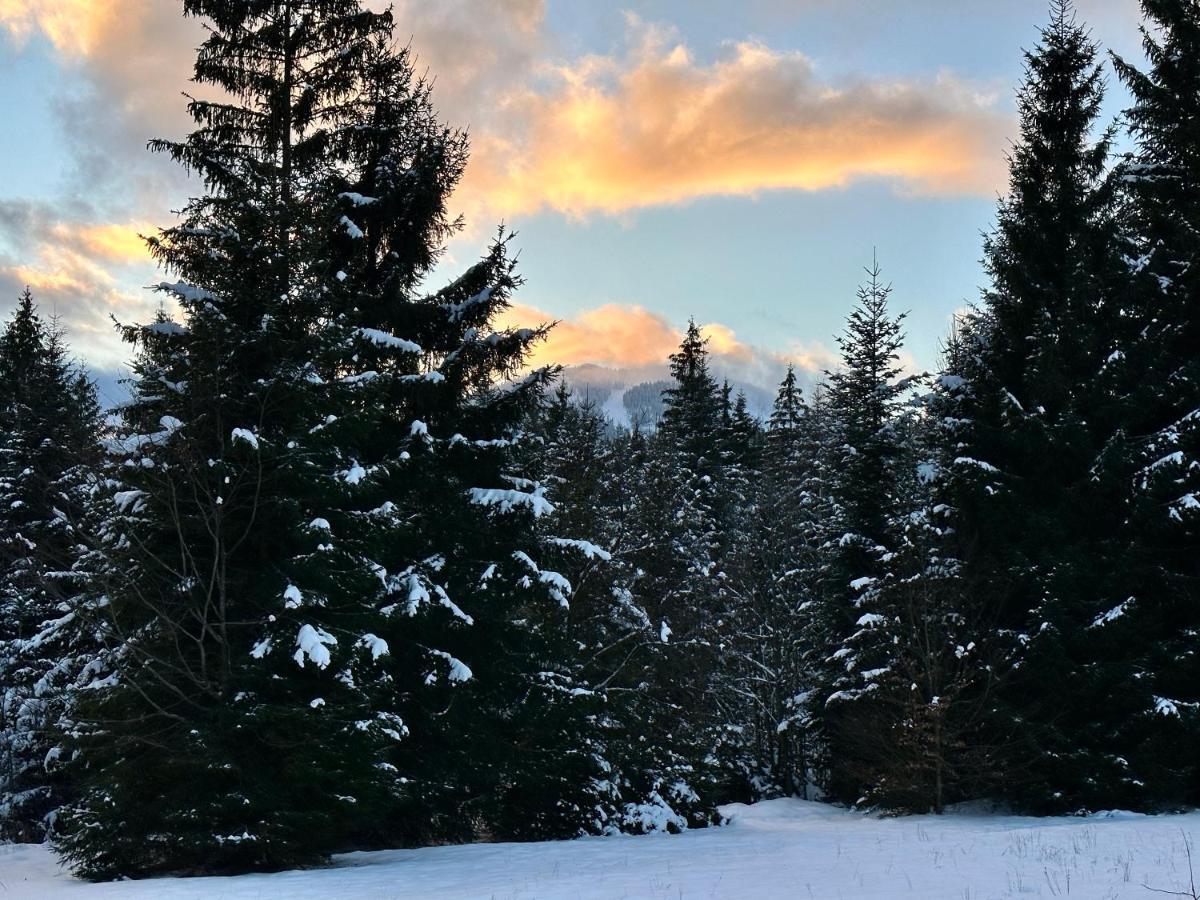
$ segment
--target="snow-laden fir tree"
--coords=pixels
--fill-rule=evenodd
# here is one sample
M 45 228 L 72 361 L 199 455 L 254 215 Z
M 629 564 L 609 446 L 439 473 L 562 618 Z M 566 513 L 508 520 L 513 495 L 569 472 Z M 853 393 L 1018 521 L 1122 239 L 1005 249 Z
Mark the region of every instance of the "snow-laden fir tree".
M 887 526 L 889 545 L 876 580 L 864 586 L 857 603 L 866 614 L 857 621 L 858 630 L 846 644 L 851 659 L 867 661 L 848 673 L 847 688 L 858 705 L 857 715 L 840 735 L 840 747 L 862 804 L 896 811 L 941 812 L 947 804 L 980 796 L 996 766 L 994 748 L 980 737 L 994 698 L 994 612 L 987 595 L 972 589 L 955 554 L 953 513 L 934 489 L 940 473 L 953 466 L 955 451 L 945 440 L 942 395 L 914 395 L 911 403 L 899 409 L 893 426 L 898 452 L 890 477 L 894 503 Z M 945 354 L 953 361 L 961 344 L 953 338 Z
M 811 596 L 812 577 L 816 569 L 814 498 L 810 491 L 816 445 L 812 431 L 815 420 L 805 402 L 794 369 L 790 367 L 780 387 L 762 440 L 760 469 L 751 482 L 749 496 L 743 499 L 743 524 L 732 552 L 730 588 L 739 599 L 726 679 L 744 707 L 739 723 L 744 730 L 743 744 L 751 764 L 747 773 L 755 797 L 797 794 L 806 790 L 809 764 L 803 711 L 810 680 L 804 653 L 804 609 Z
M 1098 618 L 1128 597 L 1128 575 L 1115 565 L 1112 540 L 1122 513 L 1110 481 L 1097 475 L 1097 461 L 1118 425 L 1108 383 L 1121 356 L 1112 345 L 1121 326 L 1114 297 L 1117 258 L 1112 182 L 1107 170 L 1112 132 L 1097 129 L 1105 84 L 1095 45 L 1067 2 L 1058 2 L 1037 46 L 1026 54 L 1026 74 L 1018 95 L 1021 134 L 1010 155 L 1010 185 L 984 249 L 990 284 L 980 308 L 969 314 L 938 386 L 937 413 L 947 454 L 937 469 L 934 494 L 950 512 L 955 544 L 942 546 L 946 556 L 960 561 L 965 590 L 987 600 L 985 619 L 1000 636 L 994 670 L 1003 675 L 988 729 L 975 742 L 996 747 L 1002 770 L 995 792 L 1047 809 L 1110 803 L 1118 784 L 1129 799 L 1138 781 L 1114 743 L 1129 713 L 1129 690 L 1134 686 L 1111 654 L 1113 633 Z
M 657 691 L 658 710 L 648 721 L 648 738 L 691 749 L 682 751 L 694 768 L 691 784 L 702 796 L 712 797 L 713 780 L 737 752 L 736 716 L 729 712 L 729 695 L 718 690 L 724 653 L 723 639 L 728 622 L 727 605 L 730 601 L 723 564 L 726 547 L 723 518 L 729 509 L 723 452 L 723 409 L 721 389 L 709 370 L 707 342 L 693 321 L 676 352 L 670 356 L 671 385 L 664 391 L 664 413 L 658 429 L 649 437 L 642 464 L 633 472 L 632 503 L 627 520 L 628 535 L 619 556 L 631 575 L 627 588 L 634 603 L 648 614 L 660 639 L 644 679 Z
M 847 321 L 846 332 L 839 337 L 841 368 L 828 374 L 828 431 L 823 440 L 823 472 L 828 481 L 822 515 L 822 552 L 817 595 L 809 612 L 811 639 L 825 656 L 818 669 L 810 720 L 826 753 L 822 763 L 828 787 L 835 796 L 854 801 L 860 796 L 848 745 L 864 730 L 872 730 L 874 713 L 869 704 L 876 674 L 888 669 L 888 641 L 875 638 L 881 614 L 869 607 L 870 588 L 884 573 L 884 558 L 891 544 L 890 526 L 897 506 L 895 468 L 900 464 L 902 440 L 897 428 L 897 410 L 907 387 L 899 363 L 904 315 L 892 315 L 888 305 L 892 288 L 881 280 L 881 268 L 876 264 L 867 269 L 868 281 L 858 290 L 858 302 Z
M 544 520 L 546 540 L 564 556 L 559 566 L 574 586 L 569 621 L 576 678 L 593 710 L 588 729 L 578 732 L 575 748 L 564 754 L 564 761 L 591 755 L 603 768 L 603 776 L 593 777 L 595 820 L 587 828 L 600 832 L 678 831 L 712 821 L 712 796 L 701 797 L 690 785 L 695 778 L 688 760 L 691 748 L 666 727 L 652 731 L 649 725 L 662 720 L 666 701 L 658 669 L 672 649 L 629 587 L 639 576 L 628 564 L 631 548 L 637 546 L 631 513 L 639 498 L 629 489 L 647 459 L 641 435 L 617 433 L 587 399 L 577 403 L 563 384 L 531 429 L 537 435 L 531 468 L 543 477 L 556 510 Z M 569 768 L 549 764 L 556 777 L 571 777 Z
M 546 747 L 514 745 L 511 724 L 538 715 L 545 699 L 536 682 L 558 678 L 555 621 L 565 615 L 570 585 L 538 558 L 532 524 L 551 507 L 539 487 L 510 472 L 510 450 L 549 373 L 539 370 L 510 384 L 542 330 L 496 331 L 490 326 L 518 284 L 503 236 L 469 271 L 431 295 L 421 289 L 456 223 L 445 211 L 468 154 L 464 135 L 441 126 L 405 52 L 393 49 L 391 15 L 367 12 L 356 2 L 188 0 L 184 9 L 210 26 L 196 65 L 196 81 L 221 89 L 221 99 L 190 104 L 197 128 L 183 143 L 155 143 L 199 176 L 206 190 L 187 205 L 181 222 L 150 241 L 183 315 L 125 331 L 138 350 L 131 401 L 109 446 L 117 488 L 102 536 L 108 565 L 98 578 L 114 636 L 109 687 L 91 692 L 77 712 L 86 729 L 76 774 L 84 790 L 68 811 L 60 851 L 79 873 L 95 878 L 169 871 L 235 871 L 312 864 L 343 848 L 383 841 L 540 832 L 536 815 L 515 826 L 501 817 L 527 777 L 542 771 Z M 564 831 L 563 814 L 548 796 L 549 831 Z
M 1123 441 L 1115 442 L 1101 470 L 1130 484 L 1128 527 L 1124 539 L 1128 591 L 1102 618 L 1120 633 L 1116 649 L 1123 652 L 1137 690 L 1136 704 L 1123 709 L 1127 724 L 1119 752 L 1129 748 L 1135 776 L 1146 783 L 1146 794 L 1157 803 L 1195 803 L 1200 796 L 1200 655 L 1196 646 L 1200 628 L 1200 361 L 1196 349 L 1200 344 L 1200 4 L 1192 0 L 1144 0 L 1143 46 L 1149 66 L 1144 70 L 1120 58 L 1114 59 L 1118 74 L 1134 98 L 1124 117 L 1137 149 L 1119 168 L 1124 191 L 1124 232 L 1132 245 L 1126 255 L 1131 284 L 1124 310 L 1127 322 L 1117 363 L 1124 376 L 1121 382 Z
M 78 561 L 88 495 L 92 486 L 89 470 L 97 455 L 99 419 L 95 388 L 84 373 L 70 358 L 60 329 L 40 319 L 30 291 L 26 290 L 0 336 L 0 839 L 42 841 L 52 826 L 54 813 L 68 789 L 56 770 L 68 729 L 72 691 L 90 682 L 90 668 L 99 650 L 93 622 L 80 591 Z

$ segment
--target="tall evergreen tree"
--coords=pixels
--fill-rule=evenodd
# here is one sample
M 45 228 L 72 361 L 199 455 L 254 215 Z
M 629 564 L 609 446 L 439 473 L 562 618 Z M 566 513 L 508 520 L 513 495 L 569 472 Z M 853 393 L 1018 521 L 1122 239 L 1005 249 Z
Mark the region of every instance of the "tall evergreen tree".
M 466 162 L 466 137 L 441 125 L 406 53 L 393 50 L 391 15 L 368 13 L 356 2 L 187 0 L 185 11 L 205 18 L 211 31 L 197 59 L 196 79 L 221 88 L 228 100 L 191 102 L 197 130 L 183 143 L 154 143 L 203 177 L 207 191 L 188 205 L 182 223 L 151 240 L 151 249 L 177 281 L 162 286 L 181 304 L 182 320 L 125 329 L 139 351 L 132 401 L 112 442 L 113 513 L 101 535 L 108 565 L 98 578 L 114 635 L 112 683 L 80 705 L 82 798 L 70 808 L 60 850 L 82 875 L 96 877 L 169 871 L 234 871 L 311 864 L 342 848 L 374 842 L 538 833 L 545 817 L 515 815 L 521 794 L 560 745 L 514 745 L 508 729 L 538 714 L 557 661 L 568 584 L 539 563 L 533 523 L 551 508 L 540 486 L 521 480 L 510 457 L 522 422 L 551 373 L 539 370 L 509 385 L 541 329 L 494 332 L 489 327 L 519 283 L 503 235 L 467 273 L 429 296 L 421 290 L 454 223 L 445 206 Z M 553 832 L 580 828 L 539 793 Z
M 740 537 L 732 552 L 731 587 L 738 599 L 727 677 L 743 705 L 744 744 L 750 763 L 747 774 L 757 797 L 800 793 L 807 788 L 809 763 L 803 713 L 805 693 L 812 685 L 804 653 L 804 608 L 811 598 L 812 575 L 816 568 L 815 514 L 809 481 L 814 468 L 813 418 L 803 398 L 794 369 L 790 367 L 777 395 L 761 447 L 761 471 L 753 479 L 750 494 L 742 502 L 744 511 Z
M 656 686 L 659 707 L 652 727 L 660 739 L 691 749 L 682 751 L 695 769 L 690 783 L 702 796 L 713 797 L 714 779 L 737 750 L 736 717 L 728 709 L 728 695 L 718 690 L 728 595 L 725 583 L 723 517 L 726 507 L 722 434 L 723 409 L 721 389 L 709 370 L 707 342 L 693 321 L 677 351 L 670 358 L 671 384 L 664 392 L 664 413 L 659 428 L 650 436 L 635 488 L 636 501 L 630 512 L 630 538 L 623 549 L 622 560 L 632 574 L 628 586 L 633 601 L 648 614 L 661 639 L 651 661 L 647 680 Z
M 564 759 L 589 755 L 602 762 L 603 775 L 589 778 L 596 792 L 591 804 L 596 816 L 586 829 L 601 832 L 678 831 L 711 821 L 714 798 L 693 791 L 692 747 L 674 726 L 679 716 L 661 679 L 670 671 L 672 646 L 630 589 L 640 576 L 629 567 L 630 551 L 638 546 L 631 513 L 640 500 L 632 489 L 647 458 L 641 435 L 615 434 L 589 401 L 576 403 L 562 384 L 533 430 L 538 436 L 533 469 L 544 476 L 556 511 L 545 520 L 550 543 L 560 548 L 564 557 L 560 565 L 574 586 L 569 621 L 576 678 L 586 696 L 600 703 L 586 730 L 580 732 Z M 571 777 L 561 764 L 550 763 L 546 769 Z
M 1200 624 L 1200 407 L 1200 233 L 1200 5 L 1193 0 L 1144 0 L 1143 46 L 1150 66 L 1144 71 L 1117 57 L 1116 70 L 1135 100 L 1125 117 L 1137 150 L 1120 167 L 1130 290 L 1122 311 L 1127 324 L 1112 361 L 1124 426 L 1106 454 L 1101 472 L 1130 486 L 1122 566 L 1127 573 L 1126 590 L 1105 616 L 1106 629 L 1114 633 L 1114 650 L 1124 651 L 1129 677 L 1140 690 L 1124 711 L 1127 723 L 1119 751 L 1128 756 L 1151 799 L 1163 804 L 1194 803 L 1200 795 L 1200 657 L 1195 640 Z
M 1010 187 L 984 251 L 991 284 L 981 309 L 969 316 L 940 385 L 939 413 L 948 452 L 938 472 L 937 500 L 953 511 L 954 547 L 943 547 L 945 556 L 962 561 L 961 577 L 972 593 L 988 598 L 989 610 L 976 612 L 999 631 L 1006 645 L 995 664 L 1003 676 L 989 736 L 977 735 L 975 740 L 1002 748 L 1003 776 L 995 791 L 1047 809 L 1113 801 L 1087 792 L 1137 784 L 1112 748 L 1113 731 L 1128 713 L 1124 674 L 1103 659 L 1112 636 L 1092 623 L 1127 597 L 1124 573 L 1111 566 L 1113 534 L 1121 512 L 1108 482 L 1095 477 L 1096 463 L 1117 424 L 1104 371 L 1119 324 L 1114 289 L 1118 282 L 1112 181 L 1107 171 L 1112 131 L 1097 131 L 1105 85 L 1095 46 L 1066 1 L 1056 3 L 1038 45 L 1026 55 L 1026 76 L 1017 98 L 1022 130 L 1010 157 Z
M 0 565 L 0 838 L 37 841 L 45 837 L 67 787 L 55 771 L 69 723 L 72 690 L 90 681 L 88 668 L 99 648 L 78 582 L 77 553 L 91 482 L 87 471 L 97 456 L 99 419 L 95 388 L 84 372 L 69 359 L 62 332 L 40 321 L 31 293 L 26 289 L 0 337 Z
M 896 427 L 897 409 L 908 383 L 900 378 L 899 356 L 903 341 L 902 326 L 905 315 L 893 316 L 887 307 L 892 288 L 881 281 L 881 270 L 876 263 L 867 270 L 869 280 L 859 289 L 857 306 L 848 318 L 846 333 L 838 338 L 843 367 L 828 375 L 830 433 L 825 436 L 823 469 L 830 480 L 823 516 L 823 550 L 817 600 L 811 611 L 813 638 L 827 655 L 817 674 L 813 724 L 823 736 L 828 784 L 834 795 L 853 801 L 860 796 L 860 786 L 850 772 L 849 743 L 865 726 L 855 708 L 875 690 L 872 676 L 886 669 L 886 662 L 876 657 L 889 651 L 871 639 L 878 614 L 867 608 L 866 590 L 885 572 L 883 561 L 892 543 L 890 529 L 897 506 L 896 469 L 901 460 L 901 439 Z

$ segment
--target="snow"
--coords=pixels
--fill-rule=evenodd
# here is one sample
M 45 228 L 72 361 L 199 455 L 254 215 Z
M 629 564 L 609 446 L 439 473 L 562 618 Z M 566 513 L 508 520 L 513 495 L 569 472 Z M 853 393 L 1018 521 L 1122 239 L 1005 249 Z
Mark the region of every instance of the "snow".
M 428 651 L 433 655 L 446 661 L 449 665 L 448 677 L 450 681 L 459 683 L 469 681 L 473 676 L 473 672 L 465 663 L 446 652 L 436 649 Z
M 182 336 L 188 334 L 189 330 L 184 326 L 172 321 L 168 320 L 166 321 L 156 322 L 143 327 L 143 330 L 148 333 L 172 337 Z
M 296 641 L 298 648 L 293 657 L 299 666 L 304 667 L 306 657 L 312 661 L 319 669 L 325 669 L 331 661 L 331 657 L 328 647 L 337 645 L 337 639 L 323 629 L 306 624 L 299 630 Z
M 589 560 L 599 560 L 605 562 L 611 561 L 612 554 L 595 544 L 588 541 L 582 540 L 552 537 L 548 540 L 552 545 L 576 550 Z
M 345 199 L 351 202 L 355 206 L 359 207 L 372 205 L 378 202 L 378 198 L 365 196 L 360 193 L 354 192 L 344 192 L 338 195 L 340 199 Z
M 145 507 L 145 500 L 149 495 L 145 492 L 138 490 L 121 491 L 113 495 L 113 502 L 121 513 L 140 513 Z
M 175 283 L 161 282 L 156 286 L 160 291 L 171 293 L 185 303 L 198 303 L 206 301 L 215 301 L 219 299 L 215 295 L 208 291 L 183 281 L 179 281 Z
M 460 303 L 443 304 L 451 322 L 459 322 L 467 311 L 480 304 L 485 304 L 489 302 L 493 293 L 493 288 L 489 286 L 475 295 Z
M 236 428 L 232 430 L 231 441 L 235 443 L 241 441 L 247 444 L 255 450 L 259 450 L 259 441 L 257 435 L 248 429 L 240 428 Z
M 1104 613 L 1096 617 L 1092 624 L 1091 628 L 1097 628 L 1117 620 L 1125 615 L 1135 598 L 1131 597 Z
M 290 585 L 284 590 L 283 598 L 285 601 L 285 608 L 290 609 L 296 609 L 303 605 L 303 597 L 299 588 L 294 585 Z
M 539 582 L 549 588 L 550 595 L 564 608 L 569 608 L 569 595 L 574 592 L 571 583 L 561 573 L 542 570 L 524 551 L 516 551 L 513 555 L 514 559 L 528 568 L 537 577 Z
M 544 496 L 544 488 L 538 485 L 531 493 L 518 490 L 472 488 L 469 493 L 471 502 L 476 505 L 498 508 L 501 513 L 509 513 L 519 508 L 529 509 L 536 518 L 553 513 L 555 508 Z
M 371 654 L 373 659 L 377 659 L 389 653 L 389 645 L 385 640 L 373 634 L 367 633 L 359 640 L 359 645 L 367 649 Z
M 966 379 L 960 376 L 952 374 L 943 374 L 935 380 L 937 384 L 947 391 L 952 393 L 963 389 L 967 384 Z
M 358 333 L 365 339 L 378 346 L 400 350 L 408 353 L 419 354 L 423 352 L 422 348 L 416 343 L 377 329 L 367 328 L 359 328 Z
M 984 461 L 968 457 L 959 457 L 954 460 L 954 465 L 974 467 L 978 468 L 985 472 L 992 473 L 997 473 L 1000 471 L 996 467 Z
M 499 843 L 348 854 L 337 858 L 332 868 L 230 878 L 161 879 L 89 885 L 74 880 L 61 870 L 51 851 L 45 846 L 0 846 L 0 897 L 16 900 L 243 900 L 282 896 L 295 900 L 355 900 L 387 897 L 396 900 L 608 900 L 619 897 L 670 900 L 693 898 L 799 898 L 803 900 L 935 900 L 1074 897 L 1132 900 L 1154 896 L 1144 885 L 1158 890 L 1183 891 L 1188 883 L 1185 837 L 1194 847 L 1200 835 L 1200 814 L 1154 817 L 1115 813 L 1088 818 L 1034 819 L 970 813 L 879 819 L 799 800 L 776 800 L 752 806 L 734 805 L 723 808 L 730 825 L 672 835 L 591 838 L 553 843 Z

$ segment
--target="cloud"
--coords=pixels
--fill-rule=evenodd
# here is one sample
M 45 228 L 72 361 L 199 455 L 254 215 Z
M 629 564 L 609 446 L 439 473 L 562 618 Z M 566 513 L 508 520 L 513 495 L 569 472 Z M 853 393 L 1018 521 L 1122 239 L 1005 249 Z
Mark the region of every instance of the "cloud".
M 546 0 L 401 0 L 393 5 L 398 37 L 403 41 L 411 37 L 419 68 L 435 78 L 435 99 L 442 114 L 455 126 L 477 130 L 494 127 L 503 113 L 504 99 L 515 85 L 524 85 L 538 67 L 538 60 L 550 51 L 551 41 L 545 29 Z M 389 5 L 381 0 L 368 4 L 378 9 Z
M 137 211 L 166 206 L 163 198 L 179 195 L 187 181 L 181 170 L 164 158 L 151 155 L 145 149 L 148 138 L 184 134 L 188 122 L 181 92 L 187 89 L 195 52 L 204 35 L 197 20 L 183 17 L 181 4 L 167 0 L 0 0 L 0 30 L 5 30 L 19 47 L 36 38 L 49 42 L 72 78 L 60 85 L 53 102 L 76 165 L 71 181 L 75 195 Z
M 60 218 L 45 204 L 0 200 L 0 308 L 10 307 L 21 290 L 29 286 L 44 313 L 59 317 L 69 328 L 72 347 L 96 365 L 115 365 L 128 355 L 115 337 L 112 317 L 125 322 L 144 320 L 157 307 L 159 298 L 134 286 L 146 283 L 152 267 L 138 234 L 148 229 L 137 223 L 112 223 Z
M 411 38 L 420 63 L 436 78 L 435 98 L 449 122 L 470 126 L 475 153 L 457 202 L 478 226 L 549 209 L 571 217 L 610 215 L 709 196 L 839 188 L 862 179 L 887 179 L 905 193 L 989 193 L 1003 182 L 1002 136 L 1008 123 L 987 94 L 949 75 L 923 80 L 829 82 L 807 56 L 748 41 L 727 45 L 716 60 L 701 61 L 675 32 L 629 17 L 627 47 L 611 54 L 575 56 L 562 52 L 547 24 L 546 0 L 397 0 L 398 34 Z M 73 315 L 100 355 L 113 356 L 123 349 L 99 337 L 111 309 L 125 316 L 154 306 L 136 290 L 140 249 L 133 235 L 146 221 L 164 223 L 189 186 L 177 166 L 144 150 L 147 137 L 182 134 L 188 125 L 182 97 L 203 31 L 173 0 L 0 0 L 0 29 L 17 42 L 48 42 L 68 74 L 56 103 L 78 168 L 58 216 L 32 212 L 24 239 L 9 229 L 7 254 L 0 248 L 3 288 L 27 279 Z M 663 360 L 677 342 L 678 329 L 645 309 L 612 306 L 580 313 L 561 325 L 552 343 L 570 361 L 594 350 L 621 359 Z M 749 366 L 749 356 L 734 334 L 713 324 L 709 330 L 719 358 Z M 815 371 L 826 364 L 821 350 L 791 349 Z
M 547 341 L 537 346 L 529 362 L 531 366 L 558 364 L 567 366 L 596 365 L 628 373 L 636 380 L 656 380 L 666 376 L 669 356 L 677 350 L 685 332 L 665 317 L 638 305 L 613 303 L 582 311 L 557 322 Z M 837 352 L 817 343 L 797 344 L 782 352 L 748 344 L 739 339 L 733 330 L 720 322 L 700 326 L 708 345 L 715 376 L 772 390 L 782 379 L 788 365 L 794 365 L 807 383 L 816 382 L 824 371 L 837 366 Z M 533 307 L 514 303 L 499 323 L 500 327 L 520 327 L 556 321 L 551 315 Z
M 750 195 L 769 190 L 822 190 L 843 187 L 861 179 L 887 179 L 909 193 L 992 195 L 1004 180 L 1003 143 L 1011 118 L 995 108 L 995 98 L 947 74 L 928 80 L 859 81 L 837 84 L 822 81 L 811 59 L 797 52 L 778 52 L 759 42 L 736 42 L 713 64 L 701 64 L 673 32 L 644 24 L 630 15 L 631 46 L 624 56 L 588 56 L 546 71 L 550 87 L 531 86 L 508 97 L 506 130 L 475 134 L 473 165 L 468 171 L 465 189 L 505 216 L 551 209 L 574 217 L 596 212 L 611 214 L 716 195 Z
M 94 51 L 119 16 L 119 9 L 116 4 L 83 0 L 0 0 L 0 20 L 19 41 L 26 41 L 36 33 L 44 34 L 59 50 L 75 55 L 87 55 Z
M 420 62 L 436 77 L 436 99 L 449 120 L 472 128 L 474 151 L 461 202 L 482 218 L 509 217 L 550 209 L 572 216 L 615 213 L 716 195 L 749 195 L 770 190 L 825 190 L 865 179 L 887 179 L 908 193 L 991 195 L 1003 182 L 1002 144 L 1010 121 L 993 106 L 993 97 L 949 75 L 922 80 L 867 80 L 835 84 L 821 79 L 810 58 L 751 41 L 733 43 L 713 63 L 701 63 L 674 31 L 627 15 L 629 39 L 625 53 L 546 62 L 556 49 L 546 27 L 546 0 L 458 0 L 440 3 L 400 0 L 396 7 L 399 35 L 410 34 Z M 79 68 L 92 90 L 59 101 L 89 183 L 118 176 L 131 159 L 145 169 L 144 141 L 153 134 L 181 132 L 185 122 L 180 98 L 201 33 L 195 20 L 182 18 L 176 3 L 148 0 L 0 0 L 0 24 L 21 41 L 39 33 Z M 168 177 L 160 165 L 155 180 Z

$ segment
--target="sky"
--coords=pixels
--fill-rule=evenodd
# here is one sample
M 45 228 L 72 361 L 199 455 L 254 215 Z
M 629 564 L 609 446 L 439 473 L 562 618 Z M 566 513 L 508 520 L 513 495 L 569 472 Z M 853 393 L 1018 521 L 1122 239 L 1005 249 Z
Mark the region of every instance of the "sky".
M 1032 47 L 1049 13 L 1044 0 L 539 0 L 396 0 L 398 30 L 436 81 L 434 99 L 446 121 L 470 130 L 473 159 L 454 203 L 469 225 L 451 244 L 445 268 L 461 268 L 478 256 L 500 222 L 517 231 L 525 282 L 508 323 L 560 322 L 537 361 L 646 369 L 662 363 L 691 317 L 704 326 L 717 366 L 748 383 L 775 385 L 790 362 L 812 377 L 837 363 L 835 341 L 874 254 L 893 287 L 894 309 L 907 312 L 906 366 L 931 369 L 955 312 L 974 301 L 985 282 L 979 258 L 1006 180 L 1005 154 L 1016 128 L 1013 96 L 1022 74 L 1022 48 Z M 11 309 L 24 286 L 67 327 L 72 345 L 104 382 L 126 357 L 112 321 L 144 321 L 163 301 L 146 287 L 159 280 L 138 236 L 167 224 L 195 186 L 168 161 L 145 151 L 147 139 L 186 133 L 184 97 L 201 28 L 172 0 L 0 0 L 0 314 Z M 1104 47 L 1140 62 L 1137 0 L 1077 0 L 1078 13 Z M 1117 115 L 1126 97 L 1112 76 L 1108 114 Z

